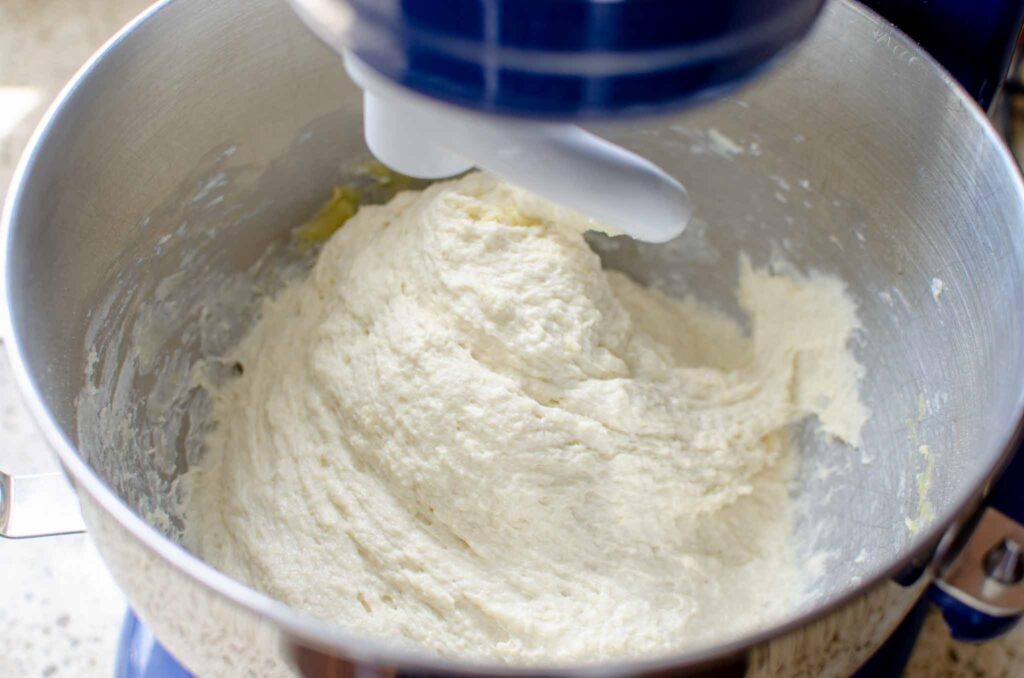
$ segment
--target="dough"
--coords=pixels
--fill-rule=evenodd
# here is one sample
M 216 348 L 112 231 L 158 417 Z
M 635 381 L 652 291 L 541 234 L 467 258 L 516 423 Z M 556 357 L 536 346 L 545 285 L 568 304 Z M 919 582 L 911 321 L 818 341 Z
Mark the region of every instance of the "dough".
M 742 261 L 738 301 L 749 316 L 749 337 L 736 322 L 692 299 L 675 300 L 603 268 L 581 235 L 592 223 L 481 173 L 398 196 L 387 205 L 364 207 L 326 244 L 310 276 L 266 303 L 260 320 L 236 350 L 245 373 L 216 393 L 215 421 L 203 464 L 191 473 L 186 539 L 190 547 L 219 569 L 287 603 L 347 628 L 447 655 L 520 663 L 579 662 L 655 654 L 716 640 L 789 613 L 800 591 L 788 539 L 791 523 L 785 483 L 792 459 L 786 427 L 813 414 L 828 433 L 856 445 L 866 414 L 857 393 L 862 370 L 846 347 L 858 318 L 841 282 L 831 277 L 773 276 Z

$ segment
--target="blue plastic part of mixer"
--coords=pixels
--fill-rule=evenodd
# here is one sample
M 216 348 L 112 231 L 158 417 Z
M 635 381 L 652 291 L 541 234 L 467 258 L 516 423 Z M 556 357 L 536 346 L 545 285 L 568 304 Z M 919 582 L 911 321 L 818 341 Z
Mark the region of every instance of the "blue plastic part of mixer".
M 423 94 L 467 108 L 512 116 L 586 119 L 663 112 L 715 96 L 758 73 L 808 31 L 825 1 L 819 0 L 519 0 L 333 0 L 349 9 L 352 20 L 343 42 L 366 62 L 389 78 Z M 982 106 L 987 108 L 1005 75 L 1024 10 L 1020 0 L 864 0 L 865 4 L 892 21 L 942 63 Z
M 977 610 L 949 595 L 933 585 L 928 592 L 931 600 L 940 610 L 953 638 L 965 642 L 983 642 L 999 637 L 1013 628 L 1020 620 L 1021 616 L 993 616 Z
M 713 96 L 760 71 L 810 29 L 825 0 L 629 0 L 406 0 L 387 2 L 376 0 L 335 0 L 349 7 L 353 20 L 344 42 L 365 62 L 389 78 L 423 94 L 467 108 L 513 116 L 580 119 L 660 112 Z
M 114 678 L 195 678 L 184 668 L 163 648 L 145 625 L 129 610 L 123 623 L 119 639 L 115 668 Z
M 951 73 L 975 100 L 985 109 L 989 106 L 1005 77 L 1024 15 L 1024 3 L 1019 0 L 861 0 L 865 4 L 892 22 L 916 41 Z
M 988 504 L 1010 518 L 1024 525 L 1024 444 L 1022 444 L 1002 475 L 990 492 L 988 499 Z
M 1021 616 L 994 616 L 973 608 L 969 605 L 951 596 L 935 586 L 930 586 L 929 595 L 934 604 L 939 607 L 952 636 L 958 640 L 969 642 L 981 642 L 993 639 L 1004 634 L 1013 628 L 1021 620 Z M 1017 453 L 988 495 L 986 505 L 994 508 L 1015 521 L 1024 524 L 1024 471 L 1024 448 L 1019 448 Z

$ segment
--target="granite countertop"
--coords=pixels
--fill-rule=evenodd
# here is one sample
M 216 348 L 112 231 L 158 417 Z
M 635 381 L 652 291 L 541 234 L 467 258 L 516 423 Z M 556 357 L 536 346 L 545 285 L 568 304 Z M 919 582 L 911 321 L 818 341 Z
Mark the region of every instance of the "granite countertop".
M 5 596 L 0 611 L 0 676 L 112 676 L 117 638 L 126 603 L 86 535 L 73 535 L 39 540 L 0 541 L 0 571 L 5 572 Z M 0 200 L 27 139 L 47 106 L 75 70 L 115 31 L 150 3 L 146 0 L 4 0 L 0 5 Z M 907 674 L 913 677 L 1024 676 L 1024 624 L 1001 641 L 980 646 L 951 642 L 940 618 L 932 612 Z M 55 470 L 56 462 L 17 399 L 6 361 L 0 361 L 0 468 L 17 474 Z

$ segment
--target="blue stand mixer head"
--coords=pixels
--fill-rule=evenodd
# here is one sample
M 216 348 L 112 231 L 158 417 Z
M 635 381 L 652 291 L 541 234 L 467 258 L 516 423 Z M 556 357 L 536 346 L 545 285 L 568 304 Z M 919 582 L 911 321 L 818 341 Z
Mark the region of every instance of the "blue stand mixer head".
M 686 189 L 655 165 L 565 121 L 617 118 L 664 112 L 716 94 L 758 71 L 809 30 L 824 0 L 783 0 L 769 4 L 754 0 L 734 0 L 723 3 L 695 3 L 664 0 L 593 2 L 586 0 L 406 0 L 400 3 L 381 3 L 368 0 L 293 0 L 293 5 L 308 25 L 345 59 L 350 76 L 365 92 L 364 120 L 367 145 L 382 163 L 403 174 L 424 178 L 443 178 L 478 166 L 597 221 L 601 226 L 652 242 L 664 242 L 681 234 L 693 211 Z
M 822 7 L 824 0 L 731 0 L 719 2 L 681 2 L 677 0 L 633 0 L 613 2 L 586 0 L 419 0 L 383 3 L 373 0 L 291 0 L 294 7 L 312 29 L 335 50 L 349 49 L 379 74 L 415 92 L 469 109 L 515 117 L 590 119 L 663 112 L 700 99 L 712 97 L 759 71 L 808 32 Z

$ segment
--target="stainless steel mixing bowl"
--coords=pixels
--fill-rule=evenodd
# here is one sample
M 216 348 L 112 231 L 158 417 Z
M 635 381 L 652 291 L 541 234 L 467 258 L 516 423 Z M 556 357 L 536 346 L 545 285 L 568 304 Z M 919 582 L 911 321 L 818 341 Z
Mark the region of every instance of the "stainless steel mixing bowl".
M 346 675 L 357 670 L 440 672 L 516 672 L 403 652 L 307 617 L 218 573 L 178 546 L 177 479 L 200 453 L 207 399 L 195 372 L 216 379 L 217 358 L 251 319 L 256 296 L 281 283 L 275 271 L 303 269 L 303 255 L 286 246 L 289 229 L 313 213 L 335 183 L 364 180 L 358 169 L 369 158 L 362 142 L 360 96 L 335 56 L 312 37 L 282 1 L 178 0 L 158 4 L 113 40 L 83 69 L 47 116 L 19 167 L 4 214 L 5 334 L 19 384 L 77 490 L 89 531 L 131 603 L 173 654 L 200 675 Z M 1024 191 L 1012 160 L 982 113 L 932 60 L 891 27 L 852 3 L 833 1 L 812 36 L 783 67 L 734 96 L 675 118 L 600 131 L 658 162 L 691 189 L 699 219 L 684 238 L 668 246 L 623 245 L 603 252 L 608 264 L 675 293 L 692 292 L 733 312 L 738 252 L 746 251 L 756 263 L 832 272 L 847 280 L 865 326 L 854 348 L 867 368 L 862 397 L 872 411 L 861 451 L 833 444 L 808 425 L 795 433 L 804 453 L 793 491 L 799 508 L 793 538 L 802 559 L 813 561 L 802 606 L 776 626 L 664 658 L 585 668 L 603 674 L 660 672 L 837 675 L 856 667 L 901 618 L 930 575 L 908 588 L 891 583 L 892 574 L 915 559 L 926 559 L 948 526 L 967 511 L 1007 454 L 1021 414 L 1024 385 Z

